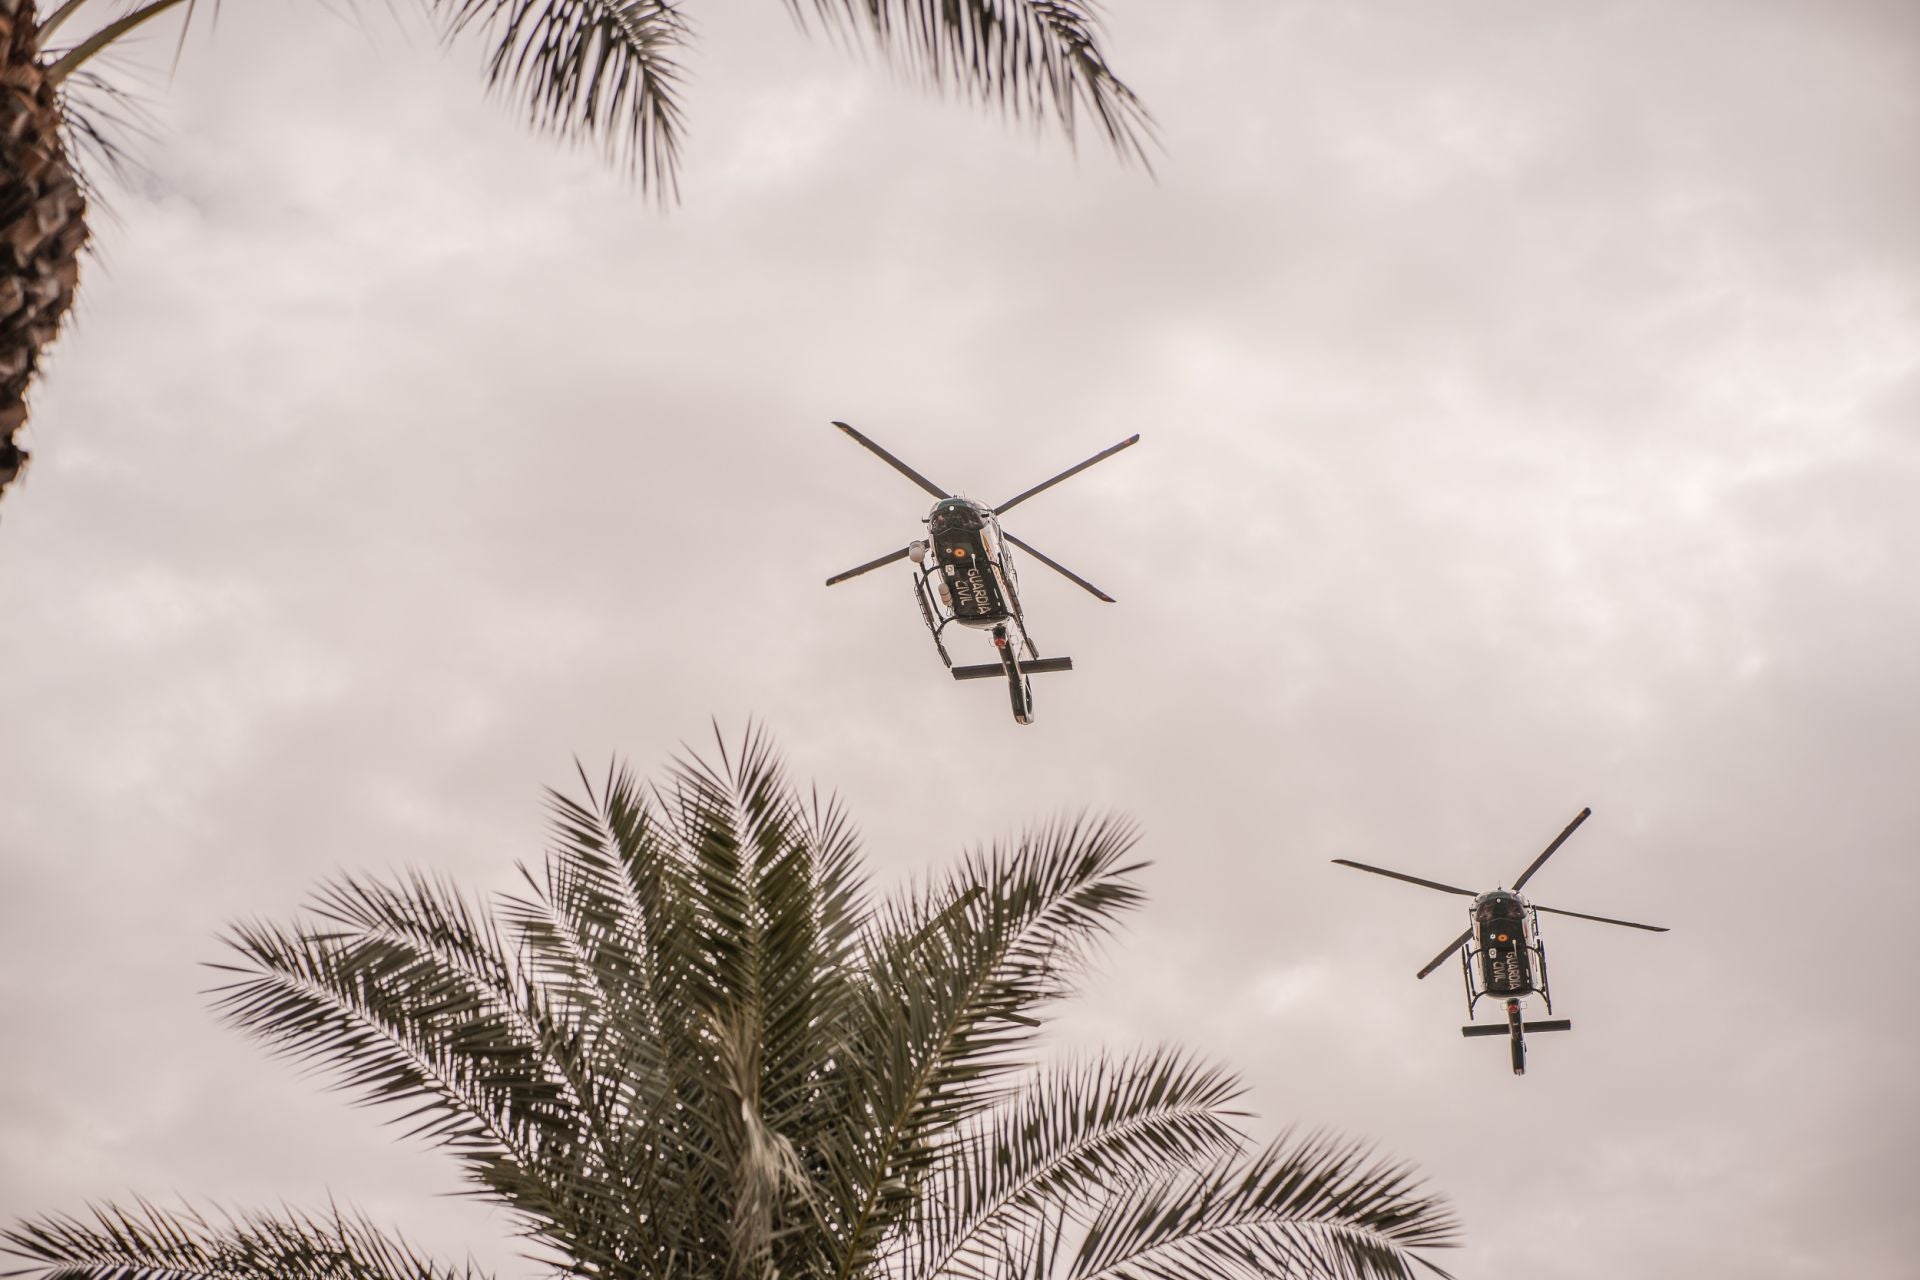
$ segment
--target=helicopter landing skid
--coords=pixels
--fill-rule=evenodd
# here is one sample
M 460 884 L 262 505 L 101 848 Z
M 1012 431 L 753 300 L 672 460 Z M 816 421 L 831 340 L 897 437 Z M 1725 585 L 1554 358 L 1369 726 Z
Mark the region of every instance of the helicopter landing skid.
M 941 631 L 945 623 L 936 623 L 935 613 L 926 584 L 926 578 L 924 574 L 915 580 L 915 595 L 926 626 L 929 631 L 944 666 L 951 669 L 953 665 L 941 638 Z

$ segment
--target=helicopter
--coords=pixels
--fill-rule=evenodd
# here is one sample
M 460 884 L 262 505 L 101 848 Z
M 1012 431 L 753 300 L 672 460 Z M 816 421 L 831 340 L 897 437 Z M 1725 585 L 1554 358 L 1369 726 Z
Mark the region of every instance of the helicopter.
M 1591 814 L 1591 808 L 1584 808 L 1514 882 L 1511 891 L 1503 887 L 1482 893 L 1346 859 L 1332 859 L 1335 863 L 1444 892 L 1473 898 L 1469 928 L 1415 974 L 1423 980 L 1456 952 L 1460 952 L 1471 1020 L 1479 999 L 1489 997 L 1504 1000 L 1506 1025 L 1472 1025 L 1461 1028 L 1464 1037 L 1508 1035 L 1513 1074 L 1525 1074 L 1525 1033 L 1571 1030 L 1570 1019 L 1523 1020 L 1522 998 L 1538 994 L 1551 1015 L 1552 1007 L 1544 947 L 1539 935 L 1537 913 L 1543 912 L 1655 932 L 1667 932 L 1667 928 L 1533 904 L 1518 892 Z
M 1134 435 L 993 507 L 944 491 L 849 424 L 835 420 L 833 425 L 938 499 L 923 521 L 930 536 L 827 579 L 828 587 L 905 558 L 916 566 L 915 596 L 940 658 L 956 680 L 1006 677 L 1014 721 L 1025 726 L 1034 722 L 1030 674 L 1072 670 L 1071 657 L 1041 657 L 1028 631 L 1018 592 L 1017 574 L 1009 547 L 1017 547 L 1102 600 L 1113 604 L 1112 596 L 1000 527 L 999 515 L 1139 441 Z M 941 637 L 952 623 L 989 632 L 999 660 L 988 664 L 954 666 Z

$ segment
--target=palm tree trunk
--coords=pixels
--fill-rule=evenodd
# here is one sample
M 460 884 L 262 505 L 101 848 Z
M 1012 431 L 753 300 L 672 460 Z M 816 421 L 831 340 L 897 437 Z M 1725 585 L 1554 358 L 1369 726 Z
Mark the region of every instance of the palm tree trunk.
M 51 342 L 74 297 L 80 252 L 88 237 L 84 196 L 62 138 L 59 104 L 40 58 L 35 0 L 0 0 L 0 494 L 17 475 L 28 458 L 15 439 L 27 419 L 26 392 L 36 370 L 41 350 Z

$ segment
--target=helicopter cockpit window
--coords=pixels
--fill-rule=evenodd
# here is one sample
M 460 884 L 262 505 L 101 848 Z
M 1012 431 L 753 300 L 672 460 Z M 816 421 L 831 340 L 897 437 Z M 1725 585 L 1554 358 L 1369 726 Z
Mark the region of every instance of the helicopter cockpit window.
M 969 507 L 961 506 L 936 508 L 929 519 L 929 527 L 935 533 L 960 530 L 972 530 L 982 527 L 978 514 Z
M 1517 902 L 1511 900 L 1481 903 L 1476 910 L 1477 919 L 1484 923 L 1503 922 L 1517 927 L 1523 913 Z

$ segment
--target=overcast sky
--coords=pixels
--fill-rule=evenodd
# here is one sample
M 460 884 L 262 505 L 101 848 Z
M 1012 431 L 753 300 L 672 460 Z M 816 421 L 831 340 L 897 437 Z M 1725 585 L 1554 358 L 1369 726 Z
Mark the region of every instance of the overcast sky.
M 502 1215 L 458 1199 L 455 1168 L 214 1022 L 203 995 L 225 923 L 287 914 L 335 871 L 420 866 L 493 887 L 542 849 L 541 788 L 619 755 L 652 773 L 679 747 L 763 718 L 798 774 L 842 793 L 886 882 L 1059 810 L 1117 806 L 1142 820 L 1152 900 L 1059 1033 L 1061 1043 L 1179 1040 L 1244 1072 L 1262 1136 L 1290 1123 L 1334 1125 L 1421 1165 L 1465 1219 L 1462 1275 L 1911 1278 L 1920 1042 L 1913 1019 L 1920 846 L 1920 9 L 1906 0 L 1688 3 L 1111 2 L 1108 46 L 1161 125 L 1155 176 L 914 89 L 792 25 L 777 2 L 697 5 L 684 202 L 663 213 L 585 156 L 550 147 L 479 91 L 479 51 L 382 15 L 262 0 L 224 5 L 166 78 L 167 37 L 117 67 L 155 113 L 144 178 L 112 189 L 74 324 L 36 392 L 32 472 L 0 509 L 0 1220 L 135 1193 L 265 1206 L 350 1200 L 430 1246 L 524 1277 Z M 946 679 L 895 567 L 828 591 L 821 580 L 911 537 L 927 499 L 828 426 L 847 418 L 943 485 L 995 502 L 1133 432 L 1142 444 L 1018 511 L 1012 529 L 1119 597 L 1106 606 L 1028 561 L 1025 604 L 1039 643 L 1077 669 L 1034 679 L 1039 724 L 1016 728 L 999 687 Z M 1494 1041 L 1466 1041 L 1456 971 L 1412 972 L 1463 925 L 1459 901 L 1328 865 L 1344 856 L 1482 888 L 1513 877 L 1584 804 L 1596 814 L 1529 888 L 1543 903 L 1673 926 L 1660 936 L 1553 918 L 1546 928 L 1564 1036 L 1538 1037 L 1523 1080 Z

